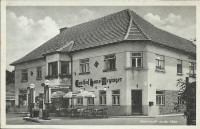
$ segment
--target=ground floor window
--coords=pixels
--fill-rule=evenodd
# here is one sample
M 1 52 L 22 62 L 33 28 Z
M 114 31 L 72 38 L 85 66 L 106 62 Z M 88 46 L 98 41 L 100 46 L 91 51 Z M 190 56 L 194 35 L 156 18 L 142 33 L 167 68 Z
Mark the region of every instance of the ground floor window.
M 87 97 L 88 103 L 88 105 L 94 105 L 94 98 L 90 97 L 88 99 Z
M 165 98 L 164 91 L 156 91 L 156 105 L 165 105 Z
M 106 105 L 106 91 L 100 91 L 99 96 L 99 104 L 102 105 Z
M 120 90 L 113 90 L 112 93 L 112 105 L 120 105 Z
M 77 105 L 83 105 L 83 98 L 77 98 Z

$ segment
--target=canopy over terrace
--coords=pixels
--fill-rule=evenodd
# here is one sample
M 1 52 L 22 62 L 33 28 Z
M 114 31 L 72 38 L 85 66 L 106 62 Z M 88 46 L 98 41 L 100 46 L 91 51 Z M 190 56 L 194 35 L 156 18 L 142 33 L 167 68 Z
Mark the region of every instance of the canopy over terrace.
M 79 91 L 72 91 L 74 92 L 71 91 L 69 92 L 62 97 L 64 98 L 71 99 L 71 104 L 72 108 L 74 108 L 74 104 L 73 99 L 77 97 L 77 95 L 81 92 Z
M 95 92 L 89 91 L 83 91 L 77 95 L 77 98 L 81 97 L 80 98 L 82 97 L 85 98 L 93 97 L 92 98 L 96 97 L 94 93 Z
M 95 92 L 89 91 L 83 91 L 77 95 L 77 98 L 95 98 L 96 97 L 94 93 Z M 87 109 L 88 107 L 88 99 L 87 101 Z
M 65 93 L 62 91 L 56 91 L 51 94 L 51 98 L 59 98 L 63 97 L 66 93 Z

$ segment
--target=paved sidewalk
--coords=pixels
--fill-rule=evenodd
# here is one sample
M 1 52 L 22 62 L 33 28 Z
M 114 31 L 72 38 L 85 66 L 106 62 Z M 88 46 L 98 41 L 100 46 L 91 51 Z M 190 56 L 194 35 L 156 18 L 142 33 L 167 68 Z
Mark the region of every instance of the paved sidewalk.
M 34 118 L 34 122 L 26 121 L 28 120 L 23 120 L 23 118 L 27 119 L 27 117 L 21 116 L 18 114 L 7 114 L 7 120 L 6 120 L 8 125 L 186 125 L 186 118 L 180 115 L 172 116 L 153 117 L 145 117 L 141 116 L 135 117 L 130 116 L 122 117 L 123 116 L 119 117 L 101 118 L 89 119 L 79 118 L 61 117 L 52 117 L 51 120 L 43 120 L 38 118 Z

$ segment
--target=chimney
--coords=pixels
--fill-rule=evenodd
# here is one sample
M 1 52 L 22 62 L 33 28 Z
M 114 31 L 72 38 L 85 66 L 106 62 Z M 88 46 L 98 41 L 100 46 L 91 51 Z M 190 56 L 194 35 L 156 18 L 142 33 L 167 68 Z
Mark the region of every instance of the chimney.
M 59 29 L 60 31 L 61 34 L 65 29 L 66 31 L 67 27 L 64 27 Z

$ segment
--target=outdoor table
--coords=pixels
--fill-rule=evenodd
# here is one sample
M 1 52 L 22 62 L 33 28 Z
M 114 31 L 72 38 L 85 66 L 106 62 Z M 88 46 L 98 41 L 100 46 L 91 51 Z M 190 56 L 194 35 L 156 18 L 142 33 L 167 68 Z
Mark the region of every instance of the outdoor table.
M 94 111 L 93 115 L 94 113 L 94 117 L 96 117 L 97 118 L 102 116 L 102 109 L 93 109 Z
M 85 109 L 84 111 L 83 109 L 83 114 L 82 114 L 84 118 L 93 118 L 94 116 L 94 110 L 92 109 Z
M 34 109 L 32 110 L 33 116 L 34 117 L 39 117 L 39 110 L 38 109 Z

